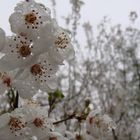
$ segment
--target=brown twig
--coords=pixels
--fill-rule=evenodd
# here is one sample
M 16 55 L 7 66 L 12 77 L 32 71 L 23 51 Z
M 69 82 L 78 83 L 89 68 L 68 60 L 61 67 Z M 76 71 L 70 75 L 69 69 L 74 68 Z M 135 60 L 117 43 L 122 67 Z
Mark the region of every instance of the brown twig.
M 84 120 L 87 118 L 83 115 L 79 116 L 80 115 L 73 114 L 69 116 L 68 117 L 53 123 L 55 125 L 56 125 L 63 122 L 68 121 L 66 120 L 77 119 L 80 123 L 83 119 Z

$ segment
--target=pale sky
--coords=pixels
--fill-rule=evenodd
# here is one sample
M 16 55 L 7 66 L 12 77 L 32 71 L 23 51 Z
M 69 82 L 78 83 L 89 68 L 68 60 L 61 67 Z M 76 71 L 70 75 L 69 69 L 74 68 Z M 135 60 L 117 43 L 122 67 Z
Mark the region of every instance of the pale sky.
M 120 23 L 124 26 L 129 25 L 128 15 L 130 11 L 136 11 L 139 16 L 140 16 L 140 0 L 82 0 L 86 3 L 85 4 L 83 7 L 81 12 L 82 12 L 81 24 L 88 21 L 93 25 L 93 28 L 96 28 L 96 26 L 106 14 L 108 16 L 111 18 L 113 23 Z M 8 36 L 10 33 L 10 27 L 8 22 L 8 18 L 11 13 L 12 13 L 13 9 L 17 2 L 21 1 L 19 0 L 1 0 L 0 9 L 0 27 L 2 27 L 7 33 Z M 58 17 L 60 17 L 68 14 L 70 10 L 69 0 L 56 0 L 58 6 L 57 9 L 57 13 Z M 47 7 L 52 8 L 51 5 L 50 0 L 36 0 L 45 4 Z M 140 27 L 140 17 L 137 21 L 137 26 Z M 59 22 L 62 26 L 63 24 L 62 20 L 59 20 Z

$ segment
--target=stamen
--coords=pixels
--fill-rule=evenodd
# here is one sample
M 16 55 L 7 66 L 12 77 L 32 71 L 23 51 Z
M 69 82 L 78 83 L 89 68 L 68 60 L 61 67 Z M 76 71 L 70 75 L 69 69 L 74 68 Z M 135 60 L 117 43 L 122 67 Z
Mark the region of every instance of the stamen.
M 37 19 L 36 15 L 34 13 L 30 13 L 25 15 L 25 20 L 26 22 L 31 24 L 35 24 L 35 23 Z
M 30 55 L 31 53 L 31 48 L 29 46 L 25 45 L 24 45 L 20 47 L 19 52 L 22 57 L 26 57 Z
M 42 75 L 43 73 L 42 67 L 38 64 L 34 64 L 31 68 L 30 70 L 33 75 L 37 76 L 38 75 Z
M 35 120 L 33 122 L 35 126 L 39 128 L 42 127 L 43 127 L 44 121 L 43 119 L 39 118 L 35 118 Z
M 15 117 L 11 117 L 9 123 L 8 123 L 10 127 L 11 128 L 9 129 L 13 131 L 11 132 L 20 130 L 25 127 L 25 123 L 23 123 L 20 119 Z
M 63 49 L 65 49 L 69 43 L 67 35 L 63 32 L 59 34 L 55 42 L 55 46 L 58 48 Z
M 49 140 L 57 140 L 57 137 L 50 137 Z
M 90 117 L 89 119 L 89 123 L 91 124 L 95 124 L 99 129 L 101 126 L 101 120 L 97 117 Z

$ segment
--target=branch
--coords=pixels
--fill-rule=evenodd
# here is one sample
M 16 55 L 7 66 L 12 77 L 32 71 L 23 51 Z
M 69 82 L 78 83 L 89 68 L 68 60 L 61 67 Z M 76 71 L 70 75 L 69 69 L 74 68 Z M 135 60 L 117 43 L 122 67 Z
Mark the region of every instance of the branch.
M 59 124 L 60 123 L 64 122 L 68 120 L 70 120 L 74 118 L 74 115 L 71 115 L 66 118 L 53 123 L 55 125 Z
M 73 114 L 69 116 L 68 117 L 53 123 L 55 125 L 56 125 L 63 122 L 68 121 L 66 120 L 77 119 L 80 123 L 81 121 L 86 119 L 85 115 L 77 116 L 79 115 Z
M 116 134 L 114 129 L 112 129 L 112 133 L 114 138 L 114 140 L 118 140 L 118 138 Z

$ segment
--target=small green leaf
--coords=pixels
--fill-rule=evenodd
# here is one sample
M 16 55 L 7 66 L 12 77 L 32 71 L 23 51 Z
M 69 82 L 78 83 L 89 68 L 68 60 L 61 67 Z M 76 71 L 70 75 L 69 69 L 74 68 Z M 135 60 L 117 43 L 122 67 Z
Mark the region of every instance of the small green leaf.
M 54 92 L 54 96 L 58 99 L 63 99 L 64 97 L 63 93 L 59 90 L 58 89 Z

